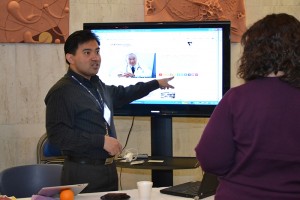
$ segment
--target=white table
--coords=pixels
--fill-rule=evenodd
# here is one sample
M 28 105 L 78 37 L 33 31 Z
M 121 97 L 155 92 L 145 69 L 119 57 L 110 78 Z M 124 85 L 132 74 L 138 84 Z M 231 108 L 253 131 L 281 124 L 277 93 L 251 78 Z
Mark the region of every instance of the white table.
M 153 188 L 152 191 L 151 199 L 154 200 L 191 200 L 192 198 L 179 197 L 171 195 L 168 195 L 160 193 L 160 189 L 163 189 L 161 188 Z M 80 194 L 75 197 L 75 200 L 100 200 L 100 197 L 109 192 L 103 192 L 99 193 L 86 193 Z M 139 200 L 138 195 L 138 190 L 136 189 L 131 189 L 133 190 L 129 190 L 115 191 L 114 192 L 126 193 L 131 197 L 130 200 Z M 202 200 L 214 200 L 214 196 L 212 196 L 210 197 L 205 198 Z
M 153 188 L 152 191 L 151 199 L 154 200 L 192 200 L 192 198 L 179 197 L 171 195 L 168 195 L 160 193 L 160 189 L 163 189 L 161 188 Z M 75 196 L 75 200 L 100 200 L 100 198 L 101 196 L 106 194 L 110 192 L 101 192 L 99 193 L 89 193 L 77 194 L 79 195 Z M 130 200 L 139 200 L 138 194 L 138 190 L 136 189 L 132 189 L 130 190 L 126 190 L 116 191 L 112 191 L 115 192 L 126 193 L 131 197 Z M 214 196 L 212 196 L 210 197 L 205 198 L 202 200 L 214 200 Z M 31 200 L 31 197 L 27 198 L 19 198 L 16 200 Z

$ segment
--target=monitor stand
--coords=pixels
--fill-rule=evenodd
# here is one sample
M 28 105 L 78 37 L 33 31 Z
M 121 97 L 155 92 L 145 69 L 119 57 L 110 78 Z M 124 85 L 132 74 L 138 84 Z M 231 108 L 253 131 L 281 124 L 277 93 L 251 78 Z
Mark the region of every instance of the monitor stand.
M 152 116 L 151 119 L 151 155 L 152 157 L 159 156 L 172 157 L 173 155 L 172 131 L 172 117 L 164 116 Z M 152 175 L 153 187 L 161 187 L 172 186 L 173 184 L 173 170 L 152 170 Z

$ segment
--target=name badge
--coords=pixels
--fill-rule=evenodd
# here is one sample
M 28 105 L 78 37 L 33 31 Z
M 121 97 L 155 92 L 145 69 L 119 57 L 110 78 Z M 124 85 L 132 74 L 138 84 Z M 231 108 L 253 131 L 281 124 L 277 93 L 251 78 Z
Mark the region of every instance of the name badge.
M 104 103 L 104 118 L 109 125 L 110 125 L 111 116 L 111 112 L 107 105 Z

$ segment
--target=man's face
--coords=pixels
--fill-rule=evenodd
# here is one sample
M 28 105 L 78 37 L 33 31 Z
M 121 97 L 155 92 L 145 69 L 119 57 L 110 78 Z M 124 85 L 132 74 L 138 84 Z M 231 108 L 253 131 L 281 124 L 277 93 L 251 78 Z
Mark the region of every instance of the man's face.
M 128 59 L 129 60 L 129 64 L 132 66 L 135 66 L 136 64 L 136 57 L 132 55 L 130 55 Z
M 100 49 L 97 42 L 98 41 L 92 40 L 78 46 L 78 48 L 76 51 L 75 55 L 69 54 L 65 55 L 68 60 L 70 64 L 70 68 L 77 73 L 88 79 L 97 74 L 99 70 L 101 62 Z

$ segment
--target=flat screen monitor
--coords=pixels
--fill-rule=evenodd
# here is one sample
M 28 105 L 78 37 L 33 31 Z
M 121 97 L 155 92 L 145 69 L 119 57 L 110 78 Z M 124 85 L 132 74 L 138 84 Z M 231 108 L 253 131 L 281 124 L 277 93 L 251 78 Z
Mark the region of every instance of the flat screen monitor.
M 101 65 L 98 75 L 103 82 L 108 85 L 121 85 L 126 86 L 140 82 L 145 82 L 154 79 L 159 79 L 174 76 L 174 78 L 170 83 L 176 88 L 167 90 L 157 89 L 145 97 L 137 100 L 125 106 L 115 110 L 114 116 L 160 116 L 183 117 L 209 117 L 225 93 L 230 87 L 230 21 L 197 21 L 195 22 L 141 22 L 119 23 L 84 23 L 83 28 L 91 30 L 99 37 L 100 41 Z M 133 69 L 131 65 L 135 65 Z

